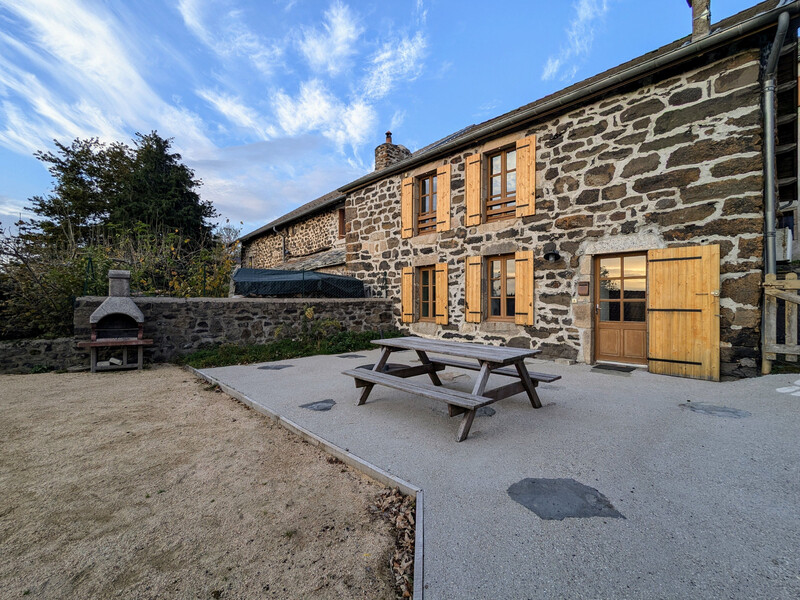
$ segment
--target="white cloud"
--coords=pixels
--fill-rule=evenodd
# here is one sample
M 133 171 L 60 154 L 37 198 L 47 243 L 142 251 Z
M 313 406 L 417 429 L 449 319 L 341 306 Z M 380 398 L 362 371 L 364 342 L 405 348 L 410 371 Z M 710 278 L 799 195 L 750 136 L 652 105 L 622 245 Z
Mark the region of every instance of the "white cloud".
M 369 72 L 364 81 L 363 86 L 364 93 L 368 98 L 379 99 L 387 95 L 398 80 L 411 81 L 420 75 L 427 42 L 421 32 L 417 32 L 413 38 L 404 37 L 398 42 L 387 42 L 372 58 Z
M 424 5 L 424 0 L 416 0 L 415 10 L 415 14 L 418 26 L 425 26 L 427 19 L 427 10 Z
M 198 117 L 185 109 L 166 103 L 150 87 L 131 60 L 123 42 L 125 35 L 111 16 L 96 5 L 90 9 L 80 0 L 3 0 L 6 7 L 27 23 L 27 50 L 22 56 L 39 55 L 34 60 L 42 76 L 36 76 L 15 65 L 11 60 L 0 63 L 0 78 L 4 90 L 3 113 L 5 130 L 0 131 L 0 142 L 18 151 L 35 143 L 39 149 L 55 137 L 59 138 L 96 135 L 104 139 L 121 139 L 125 126 L 146 131 L 155 128 L 164 134 L 179 136 L 179 145 L 201 151 L 213 146 L 203 132 L 203 126 Z M 0 49 L 3 54 L 18 55 L 14 45 L 1 38 Z M 22 131 L 28 144 L 19 139 Z
M 337 75 L 347 68 L 350 58 L 355 52 L 355 44 L 363 30 L 357 23 L 348 6 L 337 1 L 333 3 L 325 13 L 325 22 L 323 26 L 323 31 L 312 29 L 304 31 L 303 38 L 299 43 L 301 52 L 305 57 L 312 69 L 318 72 L 326 72 L 332 76 Z
M 280 64 L 283 51 L 281 44 L 277 43 L 268 44 L 263 42 L 258 35 L 251 31 L 243 21 L 240 11 L 230 11 L 222 15 L 215 13 L 213 19 L 206 17 L 206 0 L 179 0 L 178 9 L 185 24 L 190 31 L 217 55 L 223 58 L 238 57 L 248 58 L 261 73 L 270 77 Z
M 234 125 L 250 131 L 252 135 L 262 140 L 267 140 L 275 136 L 278 131 L 271 125 L 266 124 L 264 119 L 253 109 L 245 105 L 240 98 L 207 89 L 199 89 L 196 93 L 205 100 Z
M 0 194 L 0 226 L 5 234 L 9 233 L 13 235 L 17 233 L 17 229 L 14 224 L 21 219 L 30 219 L 37 216 L 26 209 L 28 202 L 23 201 Z
M 245 221 L 242 233 L 247 233 L 282 215 L 298 206 L 335 189 L 344 183 L 363 174 L 364 168 L 345 165 L 330 149 L 330 144 L 322 135 L 304 135 L 298 137 L 277 139 L 244 146 L 236 146 L 218 150 L 211 159 L 188 163 L 198 172 L 203 172 L 202 198 L 210 200 L 221 213 L 235 218 L 235 222 Z
M 389 130 L 394 131 L 398 129 L 405 122 L 406 114 L 406 110 L 396 110 L 392 116 L 390 123 Z
M 299 93 L 295 98 L 280 90 L 273 97 L 273 106 L 279 126 L 289 135 L 318 131 L 335 142 L 340 150 L 347 144 L 354 146 L 364 142 L 375 121 L 375 111 L 372 106 L 360 100 L 347 105 L 336 98 L 319 79 L 313 79 L 302 84 Z
M 552 55 L 547 59 L 542 74 L 542 80 L 549 81 L 558 77 L 562 81 L 572 79 L 577 73 L 579 67 L 578 63 L 589 53 L 594 39 L 596 22 L 604 17 L 608 10 L 608 0 L 579 0 L 573 6 L 575 13 L 567 30 L 567 43 L 557 55 Z M 569 64 L 565 72 L 561 70 Z

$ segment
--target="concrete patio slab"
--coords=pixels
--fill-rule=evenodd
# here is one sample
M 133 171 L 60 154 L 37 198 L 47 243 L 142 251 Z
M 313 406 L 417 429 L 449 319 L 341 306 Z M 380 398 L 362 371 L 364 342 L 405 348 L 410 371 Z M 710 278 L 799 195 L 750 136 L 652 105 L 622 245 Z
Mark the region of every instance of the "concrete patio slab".
M 777 375 L 723 384 L 657 376 L 637 369 L 626 378 L 594 372 L 586 365 L 564 366 L 545 361 L 529 360 L 532 370 L 563 375 L 563 380 L 538 387 L 544 407 L 534 411 L 523 394 L 495 403 L 492 417 L 476 419 L 467 441 L 455 443 L 459 417 L 448 419 L 445 405 L 378 386 L 366 404 L 358 408 L 353 380 L 339 373 L 352 367 L 353 359 L 325 356 L 283 361 L 295 369 L 261 370 L 263 364 L 202 370 L 257 403 L 382 469 L 425 490 L 425 530 L 424 588 L 427 600 L 460 598 L 800 598 L 800 442 L 800 399 L 790 392 L 800 389 L 799 375 Z M 509 487 L 525 479 L 572 479 L 601 493 L 624 518 L 575 518 L 544 520 L 509 496 Z M 461 376 L 444 383 L 468 391 L 476 374 L 448 368 Z M 329 411 L 312 411 L 301 406 L 329 399 L 336 401 Z M 710 406 L 748 412 L 734 419 Z M 704 410 L 692 411 L 680 406 L 695 402 L 704 404 Z M 399 362 L 414 363 L 413 353 L 397 354 Z M 378 351 L 359 352 L 368 362 L 377 360 Z

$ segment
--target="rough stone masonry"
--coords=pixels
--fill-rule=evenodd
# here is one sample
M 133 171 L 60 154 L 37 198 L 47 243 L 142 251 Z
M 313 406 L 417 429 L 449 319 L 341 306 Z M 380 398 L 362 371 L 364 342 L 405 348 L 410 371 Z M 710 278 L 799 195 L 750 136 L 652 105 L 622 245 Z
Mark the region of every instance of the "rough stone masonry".
M 413 172 L 395 174 L 349 194 L 346 201 L 348 268 L 377 293 L 387 281 L 387 298 L 400 298 L 401 268 L 446 262 L 449 270 L 449 325 L 401 324 L 399 302 L 393 308 L 395 325 L 415 334 L 541 348 L 544 356 L 591 362 L 593 301 L 576 295 L 578 282 L 592 281 L 592 257 L 598 254 L 701 244 L 721 245 L 721 374 L 753 375 L 759 344 L 763 233 L 762 128 L 759 85 L 761 50 L 752 42 L 707 55 L 669 73 L 516 132 L 510 137 L 537 136 L 536 215 L 465 227 L 465 157 L 483 149 L 479 144 L 415 170 L 452 164 L 451 230 L 400 239 L 400 182 Z M 518 250 L 535 250 L 535 325 L 521 326 L 510 323 L 466 323 L 464 319 L 464 257 L 509 253 Z M 543 262 L 541 248 L 546 242 L 555 242 L 563 259 L 555 263 Z

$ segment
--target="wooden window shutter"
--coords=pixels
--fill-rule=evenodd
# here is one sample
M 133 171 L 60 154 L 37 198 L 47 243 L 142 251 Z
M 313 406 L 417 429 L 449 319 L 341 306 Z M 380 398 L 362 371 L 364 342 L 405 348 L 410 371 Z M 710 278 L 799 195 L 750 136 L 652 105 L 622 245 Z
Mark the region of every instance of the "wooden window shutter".
M 467 257 L 465 264 L 465 321 L 470 322 L 477 323 L 481 322 L 482 312 L 481 284 L 482 274 L 482 260 L 480 256 L 475 257 Z
M 481 215 L 482 211 L 481 202 L 481 154 L 475 154 L 467 157 L 466 162 L 466 226 L 472 226 L 481 224 Z
M 414 271 L 413 267 L 405 267 L 402 269 L 401 288 L 401 308 L 402 316 L 401 321 L 405 323 L 412 322 L 414 315 Z
M 449 296 L 448 281 L 448 267 L 447 263 L 438 263 L 435 268 L 435 283 L 436 287 L 435 308 L 435 323 L 442 325 L 448 325 L 448 302 Z
M 515 307 L 515 323 L 519 325 L 534 325 L 534 276 L 533 251 L 517 251 L 515 256 L 516 295 Z
M 414 233 L 414 210 L 413 195 L 414 179 L 410 177 L 402 179 L 401 196 L 401 238 L 408 238 L 412 237 Z
M 447 164 L 437 169 L 437 219 L 436 232 L 446 231 L 451 228 L 450 219 L 450 192 L 451 170 L 451 165 Z
M 518 140 L 516 144 L 517 164 L 516 217 L 530 216 L 535 214 L 536 172 L 536 161 L 535 136 L 531 136 Z

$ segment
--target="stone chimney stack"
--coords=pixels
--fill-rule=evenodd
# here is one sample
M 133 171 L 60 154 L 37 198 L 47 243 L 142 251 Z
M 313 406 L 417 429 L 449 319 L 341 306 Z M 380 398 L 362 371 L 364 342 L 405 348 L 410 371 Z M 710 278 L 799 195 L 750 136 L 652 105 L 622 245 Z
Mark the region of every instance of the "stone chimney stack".
M 396 145 L 392 143 L 392 133 L 387 130 L 385 143 L 380 145 L 375 148 L 375 172 L 386 168 L 411 156 L 411 152 L 402 145 Z
M 131 272 L 127 270 L 109 270 L 108 274 L 109 280 L 109 297 L 130 297 L 130 286 Z
M 687 0 L 687 2 L 692 9 L 692 43 L 706 37 L 710 34 L 711 13 L 710 12 L 710 0 Z

